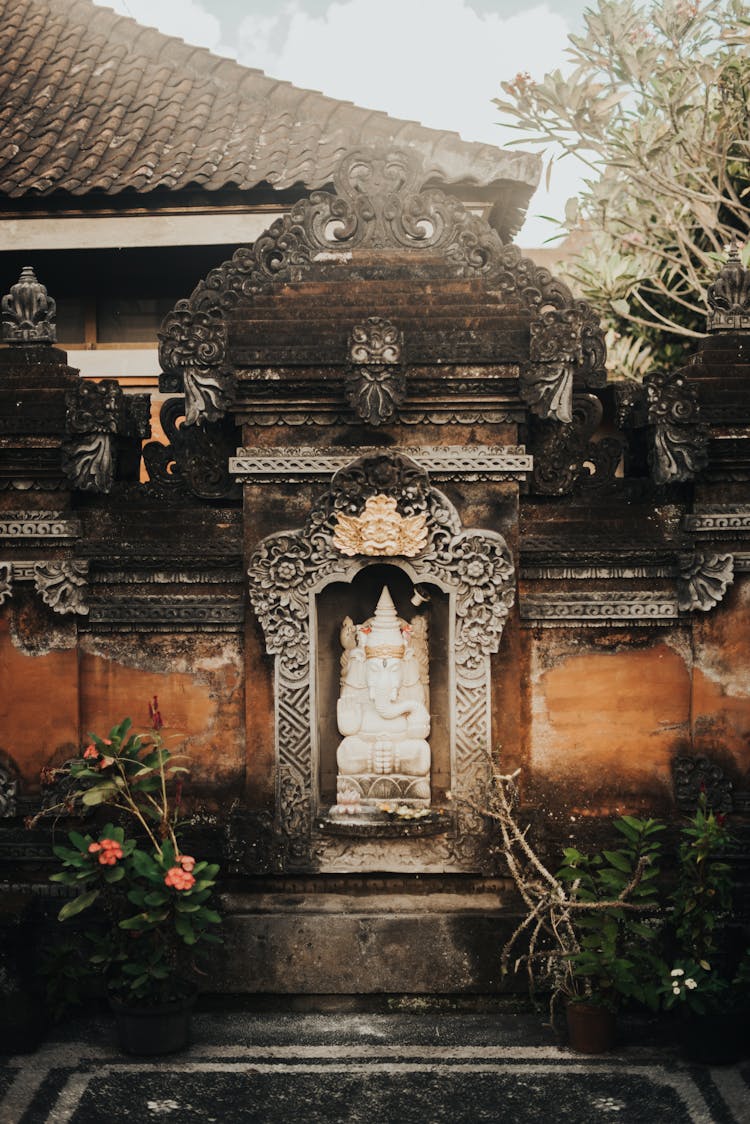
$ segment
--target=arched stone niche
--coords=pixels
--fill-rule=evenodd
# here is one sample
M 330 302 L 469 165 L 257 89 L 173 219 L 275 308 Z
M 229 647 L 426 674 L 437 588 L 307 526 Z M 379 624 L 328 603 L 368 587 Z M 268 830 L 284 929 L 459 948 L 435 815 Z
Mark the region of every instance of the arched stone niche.
M 340 689 L 340 627 L 346 616 L 359 623 L 371 616 L 383 586 L 387 585 L 400 618 L 412 624 L 419 616 L 427 620 L 429 643 L 429 669 L 431 730 L 429 739 L 432 756 L 430 782 L 433 805 L 444 805 L 451 789 L 452 765 L 451 755 L 452 737 L 450 699 L 453 693 L 453 668 L 444 655 L 451 650 L 451 594 L 436 582 L 416 582 L 409 563 L 401 559 L 397 564 L 358 560 L 353 566 L 348 580 L 328 582 L 315 596 L 311 665 L 315 673 L 315 709 L 317 716 L 313 757 L 317 764 L 317 782 L 313 776 L 313 794 L 322 810 L 336 802 L 336 747 L 341 739 L 336 720 L 336 705 Z
M 371 870 L 476 871 L 482 866 L 482 824 L 461 798 L 480 794 L 486 783 L 491 731 L 490 696 L 490 656 L 499 649 L 505 622 L 515 594 L 515 571 L 508 546 L 497 532 L 464 528 L 452 503 L 430 483 L 428 473 L 408 457 L 394 452 L 379 452 L 357 459 L 337 472 L 300 529 L 272 534 L 260 542 L 249 566 L 251 602 L 262 626 L 267 652 L 275 657 L 276 830 L 296 840 L 292 864 L 327 871 Z M 437 791 L 444 790 L 449 768 L 454 811 L 449 831 L 436 838 L 365 841 L 325 837 L 318 819 L 330 790 L 330 746 L 320 744 L 332 736 L 331 708 L 340 648 L 336 635 L 348 604 L 359 617 L 373 612 L 368 600 L 386 571 L 396 578 L 399 611 L 412 585 L 435 593 L 434 625 L 439 643 L 430 644 L 431 663 L 439 662 L 431 689 L 431 710 L 442 730 L 436 741 Z M 425 532 L 413 557 L 383 553 L 345 554 L 338 538 L 342 518 L 359 519 L 373 496 L 395 501 L 394 526 L 416 519 Z M 329 618 L 330 604 L 338 602 L 334 621 Z

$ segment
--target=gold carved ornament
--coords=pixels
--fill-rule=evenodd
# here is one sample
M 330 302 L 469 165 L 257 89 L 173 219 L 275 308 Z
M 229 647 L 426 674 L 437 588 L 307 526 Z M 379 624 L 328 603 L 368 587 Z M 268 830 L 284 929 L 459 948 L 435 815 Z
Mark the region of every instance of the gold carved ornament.
M 367 499 L 364 510 L 359 516 L 351 516 L 338 512 L 332 544 L 344 555 L 391 556 L 416 557 L 426 548 L 428 537 L 427 518 L 426 513 L 409 517 L 402 516 L 397 510 L 397 500 L 381 494 Z

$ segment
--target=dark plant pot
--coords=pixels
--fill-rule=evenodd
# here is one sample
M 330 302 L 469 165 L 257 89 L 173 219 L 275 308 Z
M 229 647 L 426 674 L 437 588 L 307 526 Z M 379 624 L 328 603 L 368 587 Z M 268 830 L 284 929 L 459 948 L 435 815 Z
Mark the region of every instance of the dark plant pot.
M 614 1012 L 600 1005 L 582 1002 L 569 1002 L 566 1007 L 566 1016 L 570 1047 L 577 1052 L 588 1054 L 605 1053 L 613 1049 L 616 1038 L 616 1016 Z
M 16 990 L 0 997 L 0 1054 L 14 1054 L 31 1053 L 39 1047 L 44 1036 L 45 1026 L 45 1018 L 42 1006 L 37 999 L 20 990 Z
M 694 1014 L 685 1019 L 681 1027 L 681 1042 L 683 1055 L 689 1061 L 700 1064 L 713 1065 L 735 1064 L 748 1053 L 748 1043 L 747 1039 L 748 1025 L 747 1015 L 739 1012 L 723 1013 L 711 1013 L 703 1015 Z
M 155 1006 L 132 1006 L 114 998 L 110 998 L 110 1004 L 115 1016 L 118 1043 L 123 1052 L 139 1056 L 153 1056 L 171 1054 L 184 1049 L 190 1044 L 191 1014 L 196 996 L 192 996 Z

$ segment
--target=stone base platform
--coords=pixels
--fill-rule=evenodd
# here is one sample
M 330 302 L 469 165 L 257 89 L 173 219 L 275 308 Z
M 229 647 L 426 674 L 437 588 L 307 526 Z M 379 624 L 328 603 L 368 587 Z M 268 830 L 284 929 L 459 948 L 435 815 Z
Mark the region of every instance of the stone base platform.
M 502 895 L 494 891 L 465 894 L 455 892 L 371 894 L 321 893 L 234 893 L 221 896 L 225 919 L 223 956 L 206 990 L 227 994 L 250 993 L 355 995 L 373 993 L 425 994 L 492 994 L 501 990 L 500 955 L 503 943 L 520 919 Z

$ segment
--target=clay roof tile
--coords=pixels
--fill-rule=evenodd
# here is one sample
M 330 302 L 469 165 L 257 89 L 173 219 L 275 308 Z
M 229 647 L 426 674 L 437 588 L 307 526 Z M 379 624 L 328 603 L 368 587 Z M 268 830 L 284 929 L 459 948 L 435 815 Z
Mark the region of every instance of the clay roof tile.
M 26 193 L 150 191 L 162 185 L 174 189 L 195 183 L 213 191 L 231 185 L 246 190 L 265 182 L 283 188 L 299 183 L 310 189 L 327 184 L 343 152 L 361 143 L 404 143 L 418 151 L 437 179 L 445 183 L 473 182 L 502 194 L 509 186 L 518 200 L 530 197 L 539 177 L 539 158 L 462 140 L 458 135 L 427 128 L 298 87 L 143 26 L 89 0 L 0 0 L 0 125 L 0 194 L 15 197 Z

